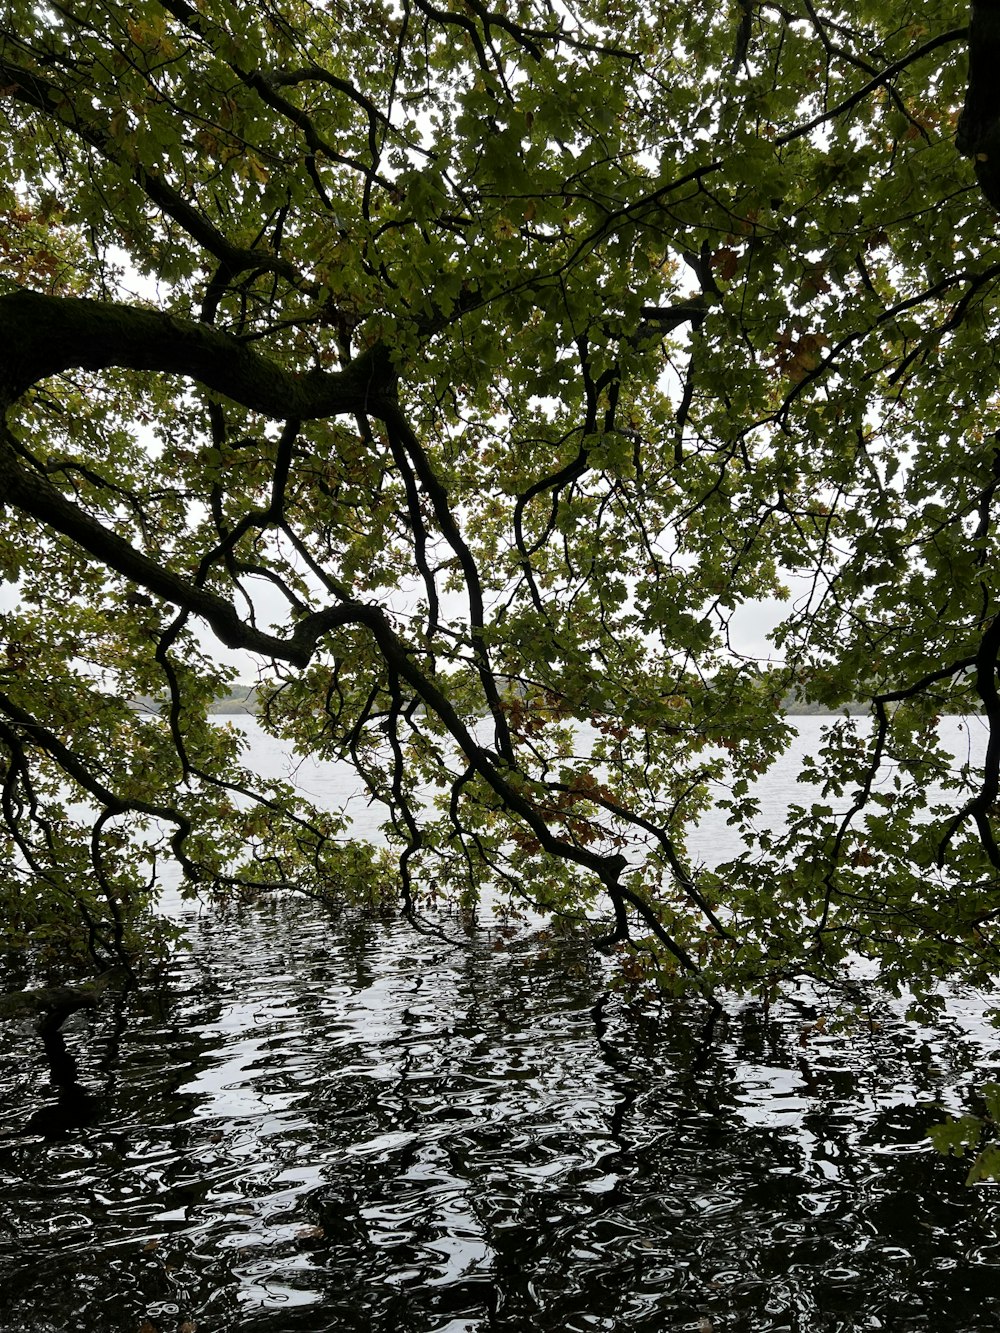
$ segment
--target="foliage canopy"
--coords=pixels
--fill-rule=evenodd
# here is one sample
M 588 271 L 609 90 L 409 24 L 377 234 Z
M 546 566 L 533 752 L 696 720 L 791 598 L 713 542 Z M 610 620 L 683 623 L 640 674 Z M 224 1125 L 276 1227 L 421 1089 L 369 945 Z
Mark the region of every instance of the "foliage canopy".
M 175 858 L 192 892 L 286 885 L 348 903 L 400 893 L 409 908 L 441 893 L 472 904 L 487 884 L 567 917 L 604 918 L 604 939 L 645 946 L 660 984 L 765 988 L 802 969 L 833 976 L 849 950 L 876 957 L 890 983 L 992 975 L 1000 907 L 997 490 L 1000 483 L 999 268 L 990 182 L 991 90 L 977 84 L 955 145 L 967 81 L 968 13 L 954 0 L 630 5 L 611 0 L 328 1 L 9 1 L 0 48 L 4 169 L 0 346 L 0 573 L 8 586 L 0 633 L 0 892 L 9 945 L 114 954 L 147 910 L 159 860 Z M 208 705 L 234 678 L 212 639 L 256 664 L 266 729 L 312 754 L 349 759 L 388 812 L 390 850 L 355 841 L 345 821 L 240 768 L 239 733 L 208 722 Z M 781 834 L 760 824 L 751 788 L 790 740 L 781 700 L 791 691 L 830 708 L 867 699 L 872 719 L 836 719 L 808 774 L 817 787 Z M 685 835 L 718 800 L 748 840 L 744 857 L 710 871 L 688 858 Z M 955 765 L 936 736 L 941 711 L 984 712 L 990 735 L 985 767 Z M 730 625 L 741 606 L 783 600 L 773 662 L 750 658 Z M 979 6 L 972 51 L 989 78 L 993 7 Z

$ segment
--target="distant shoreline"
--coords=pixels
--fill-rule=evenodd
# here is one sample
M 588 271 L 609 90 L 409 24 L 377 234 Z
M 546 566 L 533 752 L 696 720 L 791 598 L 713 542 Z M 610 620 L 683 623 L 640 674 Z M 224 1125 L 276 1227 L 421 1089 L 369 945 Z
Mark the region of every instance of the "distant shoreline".
M 217 698 L 209 707 L 209 714 L 213 716 L 256 716 L 260 711 L 257 705 L 257 692 L 254 686 L 239 685 L 233 688 L 228 695 Z M 848 703 L 834 709 L 808 704 L 797 700 L 785 702 L 784 715 L 790 718 L 813 716 L 827 717 L 858 716 L 870 716 L 870 707 L 856 702 Z M 164 701 L 145 696 L 135 701 L 135 707 L 156 712 Z M 974 716 L 979 715 L 954 712 L 953 716 Z

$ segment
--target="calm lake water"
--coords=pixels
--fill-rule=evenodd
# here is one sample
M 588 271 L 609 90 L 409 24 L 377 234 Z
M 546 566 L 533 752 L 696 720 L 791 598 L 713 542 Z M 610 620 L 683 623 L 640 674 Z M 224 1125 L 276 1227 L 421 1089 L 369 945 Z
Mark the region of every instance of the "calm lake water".
M 115 999 L 65 1025 L 65 1048 L 48 1053 L 23 1028 L 0 1033 L 0 1329 L 5 1333 L 355 1333 L 467 1333 L 715 1331 L 959 1333 L 1000 1328 L 1000 1236 L 997 1186 L 964 1188 L 964 1165 L 930 1153 L 922 1133 L 942 1104 L 958 1108 L 974 1084 L 1000 1072 L 995 1033 L 981 1022 L 979 996 L 953 996 L 948 1019 L 934 1032 L 905 1025 L 894 1007 L 874 1001 L 841 1033 L 816 1030 L 814 998 L 801 991 L 766 1016 L 753 1004 L 732 1005 L 710 1035 L 699 1004 L 674 1004 L 640 1015 L 607 988 L 600 960 L 555 941 L 444 922 L 459 948 L 390 919 L 331 919 L 297 900 L 224 917 L 185 910 L 193 948 L 178 955 L 157 987 Z M 324 799 L 342 799 L 343 775 L 307 764 L 299 780 Z M 794 793 L 792 766 L 769 787 L 770 816 L 777 820 Z M 267 746 L 259 764 L 283 769 L 288 760 Z M 816 719 L 803 719 L 803 748 L 813 745 Z M 716 828 L 704 844 L 724 855 Z

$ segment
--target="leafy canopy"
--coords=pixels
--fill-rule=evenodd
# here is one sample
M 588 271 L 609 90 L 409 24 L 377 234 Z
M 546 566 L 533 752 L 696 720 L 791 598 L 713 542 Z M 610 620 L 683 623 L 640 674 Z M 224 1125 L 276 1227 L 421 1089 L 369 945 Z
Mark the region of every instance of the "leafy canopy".
M 988 189 L 990 108 L 981 96 L 958 153 L 954 133 L 967 87 L 968 15 L 958 2 L 625 4 L 617 0 L 466 0 L 452 9 L 426 0 L 9 2 L 0 45 L 4 170 L 0 336 L 0 571 L 8 586 L 0 630 L 0 893 L 10 946 L 105 956 L 136 946 L 163 857 L 177 860 L 190 891 L 242 892 L 285 883 L 335 902 L 452 897 L 470 906 L 487 885 L 568 919 L 602 919 L 605 941 L 637 943 L 662 986 L 764 988 L 802 969 L 832 976 L 849 950 L 875 956 L 891 984 L 993 974 L 999 899 L 996 495 L 1000 474 L 996 352 L 1000 269 Z M 259 676 L 263 726 L 308 753 L 349 760 L 387 811 L 389 850 L 355 840 L 344 819 L 242 769 L 239 733 L 208 722 L 207 706 L 235 677 L 212 643 L 243 652 Z M 789 743 L 787 694 L 831 708 L 866 699 L 873 719 L 833 721 L 808 773 L 816 788 L 781 834 L 760 822 L 750 788 Z M 714 800 L 746 836 L 747 855 L 712 872 L 691 863 L 685 839 Z M 955 766 L 937 739 L 939 713 L 983 711 L 991 734 L 985 769 Z M 773 662 L 750 658 L 729 626 L 741 606 L 783 600 Z

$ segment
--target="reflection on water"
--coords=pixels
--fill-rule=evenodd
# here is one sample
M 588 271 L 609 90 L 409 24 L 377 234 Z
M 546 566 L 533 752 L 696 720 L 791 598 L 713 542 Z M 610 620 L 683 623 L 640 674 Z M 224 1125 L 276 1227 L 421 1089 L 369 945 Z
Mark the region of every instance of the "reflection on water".
M 929 1154 L 921 1137 L 934 1103 L 990 1070 L 981 1044 L 958 1028 L 933 1038 L 884 1016 L 838 1035 L 821 1030 L 804 1002 L 765 1016 L 753 1005 L 731 1010 L 705 1045 L 703 1009 L 676 1004 L 643 1019 L 605 990 L 597 961 L 484 931 L 459 951 L 396 922 L 330 922 L 301 901 L 194 923 L 192 951 L 179 957 L 156 994 L 133 995 L 66 1024 L 73 1087 L 86 1094 L 89 1115 L 53 1128 L 35 1116 L 66 1101 L 37 1038 L 10 1030 L 0 1046 L 0 1329 L 25 1332 L 318 1333 L 328 1330 L 433 1333 L 632 1330 L 951 1331 L 990 1329 L 1000 1324 L 1000 1248 L 993 1187 L 965 1190 L 962 1165 Z

